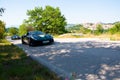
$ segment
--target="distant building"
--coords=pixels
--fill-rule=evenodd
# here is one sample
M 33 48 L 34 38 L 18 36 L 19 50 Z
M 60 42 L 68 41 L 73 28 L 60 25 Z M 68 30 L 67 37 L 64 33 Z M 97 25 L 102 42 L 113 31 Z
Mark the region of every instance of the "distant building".
M 102 25 L 104 29 L 108 29 L 113 27 L 113 23 L 102 23 Z
M 108 29 L 112 27 L 113 27 L 113 23 L 83 23 L 82 25 L 86 28 L 93 30 L 96 30 L 98 24 L 101 24 L 104 29 Z

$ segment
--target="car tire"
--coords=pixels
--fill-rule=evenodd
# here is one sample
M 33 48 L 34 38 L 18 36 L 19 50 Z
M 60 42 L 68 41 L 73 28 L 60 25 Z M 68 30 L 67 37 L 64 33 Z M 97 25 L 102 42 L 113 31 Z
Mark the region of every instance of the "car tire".
M 50 43 L 53 43 L 54 41 L 54 39 L 52 39 L 51 38 Z
M 30 37 L 28 44 L 29 46 L 33 46 L 32 39 Z
M 22 44 L 25 44 L 24 40 L 22 38 Z

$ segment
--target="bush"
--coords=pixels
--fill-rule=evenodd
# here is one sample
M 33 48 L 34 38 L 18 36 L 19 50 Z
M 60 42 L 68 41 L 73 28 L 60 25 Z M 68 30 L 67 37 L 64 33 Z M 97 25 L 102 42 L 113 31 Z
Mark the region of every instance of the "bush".
M 4 35 L 5 31 L 5 23 L 4 22 L 0 20 L 0 39 L 6 38 L 5 37 Z

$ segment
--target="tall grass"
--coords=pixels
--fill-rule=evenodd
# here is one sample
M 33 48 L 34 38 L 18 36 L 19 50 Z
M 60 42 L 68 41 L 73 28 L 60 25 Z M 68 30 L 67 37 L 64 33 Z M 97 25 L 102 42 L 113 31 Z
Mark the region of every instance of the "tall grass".
M 56 73 L 51 72 L 49 69 L 42 65 L 37 63 L 37 62 L 32 60 L 30 57 L 25 54 L 23 50 L 15 46 L 10 44 L 8 41 L 4 40 L 3 39 L 0 43 L 3 43 L 2 44 L 2 45 L 0 44 L 0 80 L 61 80 L 54 74 Z

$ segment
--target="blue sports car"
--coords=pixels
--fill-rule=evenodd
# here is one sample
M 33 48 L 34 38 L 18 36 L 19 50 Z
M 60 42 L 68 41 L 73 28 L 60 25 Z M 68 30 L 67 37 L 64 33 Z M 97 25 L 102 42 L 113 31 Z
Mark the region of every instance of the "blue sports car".
M 15 40 L 20 39 L 20 36 L 16 35 L 12 35 L 14 36 L 11 36 L 11 40 Z
M 53 43 L 54 41 L 53 36 L 49 35 L 51 34 L 46 34 L 40 31 L 29 31 L 31 32 L 27 32 L 27 34 L 26 34 L 21 37 L 22 43 L 23 44 L 28 44 L 29 46 L 40 45 L 44 44 Z

